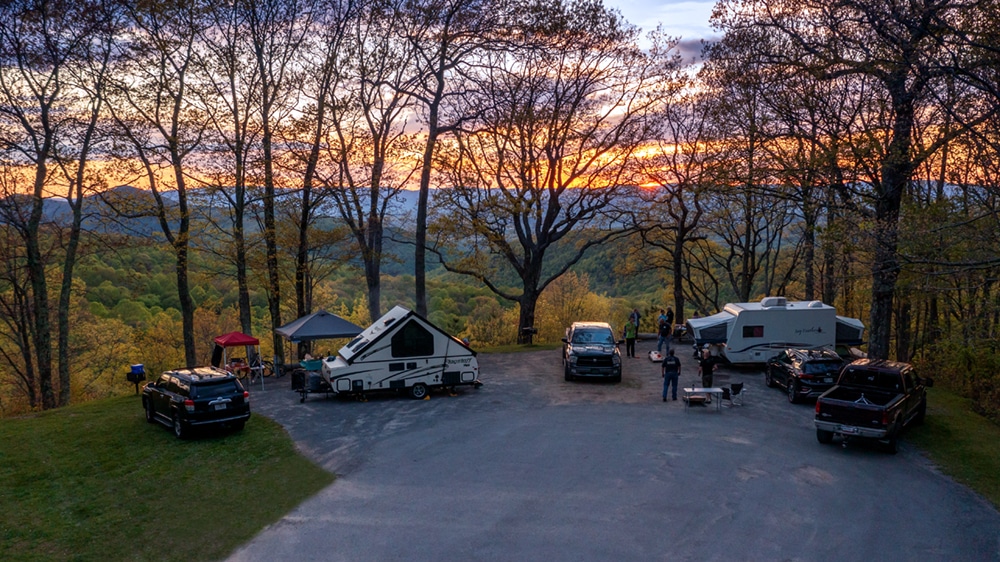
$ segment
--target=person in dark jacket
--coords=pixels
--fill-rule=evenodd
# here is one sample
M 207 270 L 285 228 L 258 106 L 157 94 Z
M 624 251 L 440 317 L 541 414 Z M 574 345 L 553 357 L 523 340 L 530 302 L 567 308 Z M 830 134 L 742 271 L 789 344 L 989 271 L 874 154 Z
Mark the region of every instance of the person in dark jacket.
M 662 369 L 663 385 L 662 398 L 664 402 L 667 401 L 668 390 L 672 384 L 672 400 L 677 401 L 677 396 L 678 384 L 681 365 L 680 360 L 674 355 L 674 350 L 670 349 L 667 354 L 662 363 Z

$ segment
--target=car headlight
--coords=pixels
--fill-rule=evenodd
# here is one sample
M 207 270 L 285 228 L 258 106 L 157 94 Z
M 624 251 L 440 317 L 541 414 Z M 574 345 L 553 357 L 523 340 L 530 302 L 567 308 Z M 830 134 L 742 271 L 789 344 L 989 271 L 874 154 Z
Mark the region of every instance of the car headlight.
M 612 357 L 612 362 L 613 366 L 617 367 L 621 365 L 621 358 L 619 354 L 614 354 Z
M 570 365 L 576 365 L 578 358 L 575 354 L 570 354 L 568 361 Z

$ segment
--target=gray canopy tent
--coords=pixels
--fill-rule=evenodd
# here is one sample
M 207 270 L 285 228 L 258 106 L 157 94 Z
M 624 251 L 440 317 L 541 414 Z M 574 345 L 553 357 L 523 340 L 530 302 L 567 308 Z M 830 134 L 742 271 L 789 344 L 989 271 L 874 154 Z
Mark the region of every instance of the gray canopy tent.
M 352 338 L 363 332 L 362 328 L 336 315 L 323 310 L 319 310 L 275 329 L 275 333 L 279 334 L 291 343 L 309 342 L 317 340 L 345 338 Z

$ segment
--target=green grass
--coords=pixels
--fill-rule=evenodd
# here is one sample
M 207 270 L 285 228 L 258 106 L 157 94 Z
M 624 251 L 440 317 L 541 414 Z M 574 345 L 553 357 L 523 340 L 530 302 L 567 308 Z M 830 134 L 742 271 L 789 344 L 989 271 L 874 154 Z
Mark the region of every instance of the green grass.
M 332 482 L 333 476 L 298 454 L 283 428 L 262 416 L 253 416 L 241 433 L 213 432 L 188 441 L 177 440 L 163 425 L 146 424 L 138 397 L 129 396 L 84 404 L 21 418 L 0 420 L 0 560 L 210 560 L 222 558 L 305 499 Z
M 927 418 L 924 424 L 907 430 L 905 438 L 923 449 L 931 460 L 937 464 L 943 472 L 980 493 L 996 506 L 1000 507 L 1000 438 L 1000 427 L 974 412 L 967 400 L 940 388 L 934 388 L 929 391 Z

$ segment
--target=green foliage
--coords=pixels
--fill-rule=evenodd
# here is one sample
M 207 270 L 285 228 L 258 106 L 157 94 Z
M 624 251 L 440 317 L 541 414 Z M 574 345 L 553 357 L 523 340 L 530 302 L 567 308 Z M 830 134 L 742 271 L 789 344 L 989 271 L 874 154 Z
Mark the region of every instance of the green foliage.
M 197 440 L 179 441 L 164 427 L 146 423 L 137 397 L 120 397 L 0 422 L 0 503 L 0 560 L 219 560 L 309 496 L 331 483 L 334 477 L 297 454 L 286 433 L 277 424 L 261 416 L 253 417 L 242 432 L 209 434 Z

